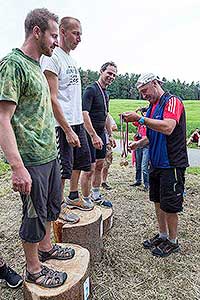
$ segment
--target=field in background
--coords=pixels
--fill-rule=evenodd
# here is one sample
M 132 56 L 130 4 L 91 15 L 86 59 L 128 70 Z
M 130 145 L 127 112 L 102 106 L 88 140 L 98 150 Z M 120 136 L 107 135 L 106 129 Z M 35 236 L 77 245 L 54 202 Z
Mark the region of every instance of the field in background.
M 131 100 L 127 99 L 127 100 L 120 99 L 116 99 L 114 100 L 110 100 L 110 112 L 113 117 L 117 123 L 119 129 L 120 127 L 120 123 L 119 114 L 126 111 L 134 111 L 138 108 L 140 107 L 144 107 L 148 105 L 148 102 L 144 100 Z M 191 100 L 187 100 L 183 102 L 186 110 L 187 122 L 187 136 L 191 134 L 191 133 L 196 127 L 200 128 L 200 101 Z M 134 126 L 130 125 L 129 126 L 129 131 L 132 132 L 135 130 Z

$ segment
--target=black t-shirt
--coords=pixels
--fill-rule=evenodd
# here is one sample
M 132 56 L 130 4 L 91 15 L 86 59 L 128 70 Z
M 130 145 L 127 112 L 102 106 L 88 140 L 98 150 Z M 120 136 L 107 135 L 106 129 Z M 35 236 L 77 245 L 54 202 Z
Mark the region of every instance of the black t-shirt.
M 106 119 L 108 111 L 108 104 L 109 98 L 107 93 L 105 89 L 100 89 L 97 83 L 95 82 L 87 87 L 84 92 L 83 94 L 82 109 L 84 111 L 88 111 L 92 124 L 94 128 L 97 132 L 101 132 L 104 131 Z

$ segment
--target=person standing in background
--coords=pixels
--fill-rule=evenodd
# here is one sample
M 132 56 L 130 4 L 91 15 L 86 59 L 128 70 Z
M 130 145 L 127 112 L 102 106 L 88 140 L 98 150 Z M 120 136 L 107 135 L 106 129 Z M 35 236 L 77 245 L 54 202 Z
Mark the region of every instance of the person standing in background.
M 113 188 L 108 184 L 107 180 L 108 176 L 108 172 L 113 160 L 113 148 L 111 144 L 109 135 L 108 134 L 106 130 L 106 155 L 104 163 L 102 170 L 102 182 L 101 186 L 105 189 L 107 190 L 111 190 Z M 112 132 L 118 130 L 117 125 L 115 121 L 111 115 L 109 113 L 108 116 L 110 119 L 112 130 Z
M 150 146 L 146 145 L 144 147 L 140 147 L 136 148 L 135 152 L 136 172 L 136 176 L 135 181 L 132 185 L 131 183 L 130 186 L 135 187 L 139 186 L 142 184 L 142 180 L 143 178 L 144 187 L 144 191 L 148 191 L 149 187 L 149 172 L 148 168 L 149 162 L 149 147 Z M 137 132 L 134 137 L 134 139 L 136 142 L 146 138 L 146 127 L 144 124 L 140 124 L 137 122 L 133 122 L 133 125 L 137 127 Z M 141 112 L 141 115 L 144 116 L 146 115 L 147 108 L 142 108 L 135 111 L 137 112 Z

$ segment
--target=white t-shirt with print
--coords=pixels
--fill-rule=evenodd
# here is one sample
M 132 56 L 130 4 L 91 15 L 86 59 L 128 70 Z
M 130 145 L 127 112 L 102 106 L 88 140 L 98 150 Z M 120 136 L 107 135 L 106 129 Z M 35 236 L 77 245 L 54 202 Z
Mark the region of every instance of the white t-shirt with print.
M 40 63 L 43 72 L 46 70 L 50 71 L 58 76 L 58 100 L 60 104 L 66 120 L 71 125 L 78 125 L 83 123 L 82 108 L 81 83 L 79 71 L 77 65 L 75 61 L 72 57 L 59 47 L 55 47 L 52 57 L 42 56 Z M 59 125 L 56 121 L 56 126 L 60 126 Z

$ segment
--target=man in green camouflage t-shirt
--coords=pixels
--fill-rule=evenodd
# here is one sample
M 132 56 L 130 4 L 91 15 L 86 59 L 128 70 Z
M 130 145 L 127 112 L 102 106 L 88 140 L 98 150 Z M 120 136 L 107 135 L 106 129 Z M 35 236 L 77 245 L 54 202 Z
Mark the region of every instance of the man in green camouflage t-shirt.
M 51 56 L 54 48 L 58 45 L 58 17 L 50 12 L 46 9 L 35 9 L 28 14 L 25 21 L 25 41 L 21 49 L 15 49 L 0 61 L 0 144 L 11 167 L 12 173 L 12 182 L 14 191 L 19 191 L 23 202 L 23 217 L 20 229 L 20 236 L 23 242 L 23 246 L 26 258 L 26 280 L 46 287 L 55 287 L 63 284 L 67 277 L 66 272 L 59 272 L 49 269 L 45 266 L 41 265 L 40 261 L 44 261 L 51 258 L 62 259 L 68 259 L 73 257 L 75 252 L 70 248 L 61 248 L 60 246 L 51 244 L 50 235 L 50 231 L 51 221 L 56 220 L 60 212 L 61 200 L 61 179 L 59 167 L 56 159 L 57 155 L 54 128 L 54 120 L 52 110 L 48 85 L 46 80 L 40 68 L 39 61 L 42 54 Z

